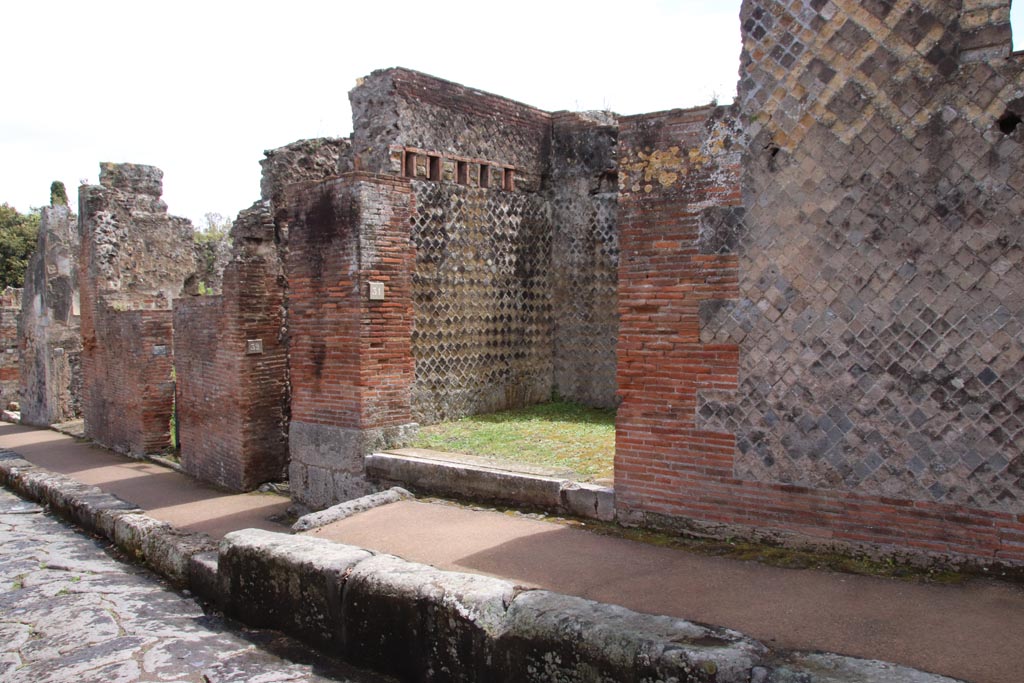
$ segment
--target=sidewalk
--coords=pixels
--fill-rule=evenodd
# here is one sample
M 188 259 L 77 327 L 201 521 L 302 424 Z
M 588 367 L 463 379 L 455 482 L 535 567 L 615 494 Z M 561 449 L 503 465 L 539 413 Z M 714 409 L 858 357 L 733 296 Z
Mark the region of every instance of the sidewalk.
M 1018 683 L 1024 656 L 1024 587 L 978 580 L 957 586 L 928 585 L 819 571 L 778 569 L 754 563 L 702 556 L 594 534 L 543 521 L 446 505 L 409 501 L 372 510 L 309 533 L 447 569 L 483 573 L 647 612 L 734 628 L 776 647 L 827 651 L 894 662 L 979 683 Z M 201 487 L 175 472 L 124 458 L 57 434 L 4 424 L 0 428 L 0 447 L 12 449 L 32 462 L 98 486 L 147 508 L 151 516 L 189 528 L 219 533 L 250 526 L 284 530 L 266 519 L 288 505 L 282 499 L 262 494 L 228 495 Z

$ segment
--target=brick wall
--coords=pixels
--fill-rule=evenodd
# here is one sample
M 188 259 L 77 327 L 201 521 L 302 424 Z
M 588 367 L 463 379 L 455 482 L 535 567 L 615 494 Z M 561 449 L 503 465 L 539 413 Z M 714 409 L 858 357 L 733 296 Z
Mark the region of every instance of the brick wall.
M 79 241 L 77 219 L 66 206 L 50 206 L 42 210 L 38 243 L 26 270 L 24 299 L 19 326 L 21 421 L 26 424 L 44 426 L 77 418 L 80 414 L 81 364 L 81 336 L 79 327 L 78 272 Z
M 290 476 L 295 497 L 306 504 L 320 507 L 368 492 L 373 488 L 363 476 L 362 455 L 402 438 L 403 432 L 411 427 L 410 391 L 414 369 L 411 346 L 413 249 L 410 234 L 411 193 L 408 180 L 355 172 L 331 180 L 294 186 L 289 192 L 290 240 L 286 266 L 289 283 L 290 374 L 292 389 L 291 421 L 289 430 Z M 369 282 L 384 283 L 385 300 L 369 300 Z
M 961 16 L 959 5 L 939 2 L 798 2 L 785 5 L 747 0 L 742 10 L 744 49 L 738 106 L 743 116 L 742 200 L 705 202 L 701 195 L 682 197 L 674 209 L 659 202 L 681 174 L 663 163 L 678 156 L 693 159 L 694 141 L 639 128 L 620 137 L 644 179 L 623 187 L 620 377 L 622 400 L 615 490 L 623 513 L 641 522 L 894 549 L 919 554 L 1019 563 L 1024 561 L 1021 383 L 1024 378 L 1021 296 L 1024 274 L 1019 226 L 1024 184 L 1019 120 L 1024 92 L 1020 62 L 997 40 L 1009 3 L 977 3 Z M 705 259 L 733 266 L 735 282 L 711 282 Z M 706 204 L 697 217 L 678 208 Z M 630 237 L 639 211 L 642 233 Z
M 268 204 L 259 203 L 240 213 L 232 228 L 233 253 L 223 273 L 223 295 L 180 298 L 174 301 L 174 349 L 176 376 L 177 427 L 183 468 L 194 477 L 236 490 L 251 490 L 263 482 L 283 479 L 287 465 L 287 349 L 282 330 L 283 320 L 284 280 L 274 235 L 274 221 Z M 249 342 L 258 342 L 259 350 L 249 349 Z
M 622 401 L 618 412 L 615 469 L 616 500 L 624 513 L 636 511 L 668 515 L 690 512 L 695 498 L 689 489 L 710 478 L 731 476 L 734 436 L 700 429 L 696 425 L 697 392 L 713 388 L 735 388 L 738 351 L 736 344 L 702 344 L 699 327 L 701 303 L 733 298 L 737 295 L 737 259 L 731 254 L 701 253 L 701 225 L 706 215 L 740 204 L 739 167 L 742 139 L 732 110 L 707 108 L 621 118 L 619 144 L 619 236 L 621 249 L 619 292 L 618 388 Z
M 20 368 L 18 350 L 18 320 L 20 312 L 23 291 L 19 288 L 7 287 L 0 295 L 0 409 L 6 409 L 8 404 L 19 401 L 19 388 Z
M 79 263 L 82 347 L 82 409 L 86 436 L 105 446 L 136 456 L 170 447 L 170 424 L 174 393 L 172 370 L 172 304 L 187 277 L 194 272 L 192 226 L 187 220 L 170 216 L 160 197 L 162 193 L 162 171 L 150 166 L 101 163 L 100 186 L 82 186 L 79 192 L 81 249 Z

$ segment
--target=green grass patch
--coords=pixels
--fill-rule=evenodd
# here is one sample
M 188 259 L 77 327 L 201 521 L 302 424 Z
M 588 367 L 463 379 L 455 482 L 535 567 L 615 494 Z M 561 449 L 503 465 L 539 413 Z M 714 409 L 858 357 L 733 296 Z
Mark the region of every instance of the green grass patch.
M 500 458 L 528 464 L 569 469 L 587 478 L 612 478 L 615 446 L 615 410 L 599 409 L 559 400 L 521 409 L 468 417 L 455 421 L 422 428 L 412 447 Z

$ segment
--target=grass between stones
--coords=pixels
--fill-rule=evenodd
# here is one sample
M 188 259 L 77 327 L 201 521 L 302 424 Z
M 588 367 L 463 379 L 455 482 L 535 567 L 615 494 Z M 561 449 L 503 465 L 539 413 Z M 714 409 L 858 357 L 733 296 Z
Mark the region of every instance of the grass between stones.
M 534 465 L 570 469 L 586 478 L 612 479 L 615 444 L 615 410 L 599 409 L 559 400 L 525 408 L 469 417 L 455 421 L 422 428 L 412 447 L 493 457 Z

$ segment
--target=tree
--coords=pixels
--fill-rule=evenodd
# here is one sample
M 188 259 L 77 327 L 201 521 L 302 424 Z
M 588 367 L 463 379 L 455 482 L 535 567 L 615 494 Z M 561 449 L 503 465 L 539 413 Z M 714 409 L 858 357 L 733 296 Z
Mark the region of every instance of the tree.
M 68 206 L 68 197 L 64 183 L 60 181 L 54 181 L 51 183 L 50 194 L 50 202 L 51 206 Z
M 21 214 L 13 207 L 5 203 L 0 206 L 0 289 L 10 286 L 22 287 L 29 257 L 36 247 L 40 220 L 39 210 L 35 209 L 28 214 Z

